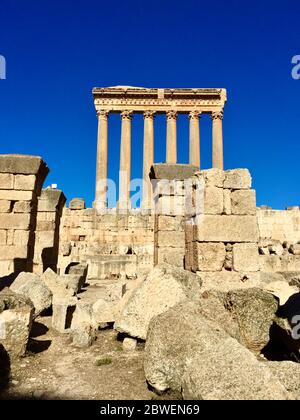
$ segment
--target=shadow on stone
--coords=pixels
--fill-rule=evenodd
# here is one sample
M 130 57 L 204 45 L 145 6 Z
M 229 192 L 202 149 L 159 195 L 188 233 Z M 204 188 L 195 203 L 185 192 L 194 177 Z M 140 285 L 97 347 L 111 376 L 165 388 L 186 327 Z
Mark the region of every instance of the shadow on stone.
M 0 344 L 0 397 L 2 392 L 7 386 L 9 381 L 10 373 L 10 358 L 7 352 L 2 344 Z
M 43 340 L 38 340 L 31 338 L 30 340 L 27 348 L 28 352 L 35 354 L 38 354 L 48 350 L 51 345 L 52 341 L 51 340 L 47 340 L 41 341 Z
M 43 324 L 38 322 L 34 322 L 31 329 L 30 337 L 33 338 L 37 338 L 37 337 L 45 335 L 49 330 L 49 328 Z

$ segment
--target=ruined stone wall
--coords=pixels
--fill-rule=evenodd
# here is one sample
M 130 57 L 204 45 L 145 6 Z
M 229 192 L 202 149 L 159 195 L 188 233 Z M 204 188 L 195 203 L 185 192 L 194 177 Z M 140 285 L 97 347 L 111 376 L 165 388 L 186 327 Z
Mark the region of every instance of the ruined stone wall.
M 153 266 L 154 242 L 154 217 L 150 215 L 144 215 L 137 211 L 132 211 L 124 215 L 118 214 L 115 209 L 109 211 L 105 214 L 98 214 L 95 209 L 84 209 L 78 200 L 76 207 L 70 204 L 70 208 L 64 208 L 60 230 L 60 245 L 58 266 L 60 273 L 64 273 L 70 265 L 77 262 L 88 263 L 89 267 L 88 277 L 90 280 L 94 278 L 105 279 L 111 277 L 136 277 L 137 273 L 148 272 Z
M 194 213 L 186 222 L 186 268 L 199 274 L 204 281 L 213 284 L 224 284 L 232 282 L 244 282 L 257 279 L 260 268 L 258 246 L 259 234 L 256 213 L 256 193 L 251 187 L 251 177 L 248 170 L 242 169 L 223 171 L 215 169 L 199 172 L 194 178 L 193 200 L 195 204 Z
M 35 246 L 33 271 L 40 274 L 44 272 L 48 268 L 50 268 L 56 272 L 57 268 L 59 244 L 59 236 L 60 220 L 62 215 L 62 211 L 66 201 L 64 194 L 59 190 L 49 188 L 42 190 L 40 197 L 38 199 L 38 208 L 36 229 Z
M 14 272 L 27 271 L 32 271 L 35 240 L 35 231 L 36 225 L 38 196 L 40 195 L 43 182 L 49 171 L 46 165 L 41 158 L 32 156 L 18 155 L 0 155 L 0 277 L 8 275 Z
M 277 210 L 261 208 L 257 208 L 257 216 L 260 234 L 259 253 L 260 251 L 260 266 L 263 271 L 279 272 L 284 271 L 300 271 L 300 212 L 299 207 L 293 207 L 287 210 Z

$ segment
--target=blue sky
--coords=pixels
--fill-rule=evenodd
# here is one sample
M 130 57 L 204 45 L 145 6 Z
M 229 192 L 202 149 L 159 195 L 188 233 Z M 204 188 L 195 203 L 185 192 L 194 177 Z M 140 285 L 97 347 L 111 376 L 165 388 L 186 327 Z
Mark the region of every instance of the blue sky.
M 228 91 L 228 99 L 224 119 L 225 168 L 247 167 L 251 171 L 257 193 L 258 205 L 267 204 L 277 209 L 300 204 L 300 174 L 299 167 L 300 145 L 300 81 L 291 77 L 292 57 L 300 53 L 300 2 L 295 0 L 277 1 L 189 0 L 182 2 L 165 0 L 146 2 L 142 1 L 62 0 L 0 0 L 0 55 L 5 56 L 7 63 L 7 80 L 0 80 L 0 153 L 22 153 L 42 156 L 52 170 L 45 184 L 57 183 L 69 199 L 76 196 L 84 197 L 90 206 L 94 196 L 97 125 L 91 91 L 96 86 L 130 85 L 152 87 L 225 87 Z M 118 115 L 110 118 L 109 149 L 109 177 L 116 178 L 119 164 L 120 125 Z M 133 136 L 132 177 L 140 177 L 142 173 L 142 117 L 136 116 L 133 122 Z M 211 167 L 211 129 L 209 119 L 202 120 L 202 167 Z M 178 123 L 179 162 L 184 164 L 188 158 L 188 120 L 182 117 Z M 156 120 L 155 162 L 165 161 L 165 126 L 162 116 Z

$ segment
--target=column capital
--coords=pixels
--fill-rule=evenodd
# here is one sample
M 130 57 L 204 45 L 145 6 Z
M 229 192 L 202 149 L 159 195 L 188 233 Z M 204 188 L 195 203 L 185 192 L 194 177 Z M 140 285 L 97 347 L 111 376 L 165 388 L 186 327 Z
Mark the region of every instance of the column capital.
M 109 111 L 105 110 L 97 110 L 96 112 L 98 119 L 103 118 L 107 119 L 106 118 L 108 117 L 109 113 Z
M 146 118 L 153 119 L 155 115 L 156 112 L 155 111 L 147 110 L 145 111 L 144 112 L 144 118 Z
M 178 115 L 177 111 L 173 110 L 170 110 L 166 112 L 167 119 L 177 119 L 177 115 Z
M 121 112 L 121 116 L 122 120 L 131 120 L 133 111 L 129 110 L 124 110 L 126 111 Z
M 211 116 L 213 121 L 214 120 L 223 120 L 224 112 L 223 110 L 215 112 L 212 112 Z
M 189 118 L 192 119 L 199 119 L 201 117 L 202 111 L 194 110 L 189 113 Z

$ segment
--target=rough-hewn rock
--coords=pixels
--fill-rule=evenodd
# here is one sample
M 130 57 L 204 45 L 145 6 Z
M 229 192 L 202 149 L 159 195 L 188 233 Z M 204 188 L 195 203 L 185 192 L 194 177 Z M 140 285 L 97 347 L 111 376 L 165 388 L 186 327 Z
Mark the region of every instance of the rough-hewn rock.
M 170 389 L 177 391 L 183 390 L 183 396 L 187 399 L 249 399 L 265 400 L 270 399 L 287 399 L 288 395 L 283 386 L 271 374 L 268 368 L 258 361 L 255 356 L 227 334 L 224 330 L 215 323 L 202 316 L 198 303 L 186 301 L 170 309 L 166 312 L 152 319 L 149 329 L 145 352 L 145 374 L 150 385 L 160 392 Z
M 283 361 L 279 362 L 268 362 L 267 365 L 271 371 L 273 375 L 279 379 L 279 380 L 290 394 L 290 398 L 293 399 L 300 400 L 300 364 L 295 362 L 287 361 Z
M 192 177 L 195 173 L 199 171 L 199 168 L 195 166 L 187 164 L 156 164 L 151 167 L 151 172 L 150 177 L 153 179 L 180 180 L 184 180 Z
M 38 275 L 31 273 L 21 272 L 10 287 L 12 291 L 21 295 L 31 300 L 34 306 L 35 310 L 35 316 L 39 315 L 45 310 L 50 308 L 52 304 L 52 293 L 50 289 L 43 283 Z
M 0 343 L 5 349 L 11 359 L 21 357 L 25 355 L 33 318 L 34 308 L 32 302 L 27 298 L 22 295 L 17 294 L 6 288 L 0 294 Z
M 171 307 L 187 298 L 194 299 L 200 296 L 201 278 L 180 268 L 176 268 L 166 264 L 163 264 L 158 266 L 148 275 L 146 279 L 131 297 L 120 315 L 116 321 L 115 326 L 116 330 L 144 340 L 146 339 L 149 323 L 153 317 L 168 310 Z
M 41 277 L 42 282 L 50 289 L 54 297 L 68 297 L 74 296 L 74 290 L 67 288 L 67 287 L 66 283 L 62 281 L 61 277 L 55 273 L 52 269 L 48 268 L 43 274 Z

